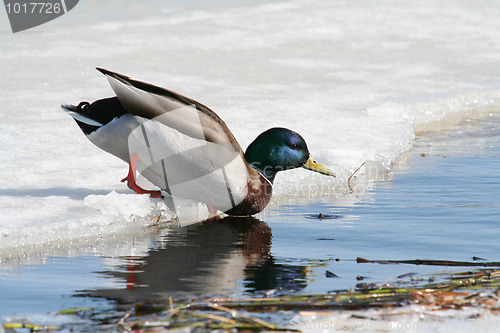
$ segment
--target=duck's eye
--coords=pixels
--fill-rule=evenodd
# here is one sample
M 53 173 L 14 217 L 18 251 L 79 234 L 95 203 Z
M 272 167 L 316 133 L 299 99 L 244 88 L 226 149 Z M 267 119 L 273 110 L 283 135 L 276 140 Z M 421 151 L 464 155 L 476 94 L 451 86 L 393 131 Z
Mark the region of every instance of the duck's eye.
M 292 149 L 297 149 L 298 147 L 299 146 L 295 143 L 292 143 L 291 146 Z

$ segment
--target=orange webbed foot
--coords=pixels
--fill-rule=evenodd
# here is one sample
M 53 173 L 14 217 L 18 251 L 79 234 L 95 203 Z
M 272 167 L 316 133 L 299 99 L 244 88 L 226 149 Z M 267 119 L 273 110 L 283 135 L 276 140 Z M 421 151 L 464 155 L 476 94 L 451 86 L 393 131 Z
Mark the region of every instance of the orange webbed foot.
M 120 181 L 123 182 L 127 181 L 127 186 L 135 192 L 139 194 L 149 194 L 151 198 L 163 198 L 161 191 L 157 190 L 146 190 L 136 184 L 136 165 L 139 160 L 138 156 L 134 153 L 130 158 L 129 167 L 129 171 L 127 176 Z

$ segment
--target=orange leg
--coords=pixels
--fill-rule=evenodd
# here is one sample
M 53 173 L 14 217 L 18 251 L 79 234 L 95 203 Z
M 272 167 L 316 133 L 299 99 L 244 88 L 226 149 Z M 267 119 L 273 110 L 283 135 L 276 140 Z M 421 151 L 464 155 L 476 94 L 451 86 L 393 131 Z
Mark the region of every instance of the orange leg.
M 146 190 L 142 188 L 138 185 L 136 183 L 136 165 L 139 160 L 138 156 L 134 153 L 130 158 L 129 169 L 129 171 L 128 176 L 121 180 L 123 182 L 127 181 L 127 186 L 134 191 L 139 194 L 149 194 L 151 198 L 163 197 L 161 193 L 161 191 L 157 190 L 156 191 L 150 190 Z
M 128 272 L 126 284 L 126 289 L 130 290 L 134 290 L 136 285 L 136 279 L 137 277 L 135 273 L 135 267 L 133 264 L 129 264 L 128 266 L 127 264 L 127 272 Z

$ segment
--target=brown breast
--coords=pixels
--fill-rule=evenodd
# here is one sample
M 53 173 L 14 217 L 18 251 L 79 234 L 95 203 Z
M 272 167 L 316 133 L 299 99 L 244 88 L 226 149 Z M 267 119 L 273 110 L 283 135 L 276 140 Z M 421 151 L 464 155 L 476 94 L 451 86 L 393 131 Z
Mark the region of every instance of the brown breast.
M 257 214 L 263 210 L 268 204 L 272 195 L 272 184 L 259 172 L 247 164 L 247 169 L 249 177 L 249 180 L 247 184 L 248 188 L 248 193 L 246 199 L 231 209 L 225 212 L 226 214 L 234 216 L 245 216 Z

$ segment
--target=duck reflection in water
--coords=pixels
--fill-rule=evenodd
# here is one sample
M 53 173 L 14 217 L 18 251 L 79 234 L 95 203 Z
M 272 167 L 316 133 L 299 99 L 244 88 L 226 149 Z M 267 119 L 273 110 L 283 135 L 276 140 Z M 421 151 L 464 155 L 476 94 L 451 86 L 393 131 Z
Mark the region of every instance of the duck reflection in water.
M 255 292 L 271 290 L 296 291 L 306 287 L 306 267 L 277 264 L 271 254 L 272 233 L 270 228 L 266 223 L 251 217 L 227 217 L 218 221 L 211 221 L 173 230 L 156 248 L 150 250 L 147 256 L 133 259 L 125 259 L 126 265 L 115 270 L 104 272 L 107 276 L 126 281 L 126 288 L 92 290 L 91 296 L 103 297 L 120 301 L 143 301 L 163 296 L 203 294 L 207 295 L 222 294 L 237 294 L 243 292 Z

